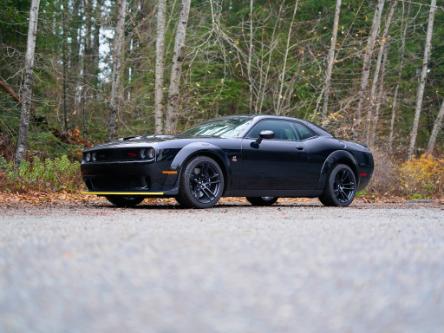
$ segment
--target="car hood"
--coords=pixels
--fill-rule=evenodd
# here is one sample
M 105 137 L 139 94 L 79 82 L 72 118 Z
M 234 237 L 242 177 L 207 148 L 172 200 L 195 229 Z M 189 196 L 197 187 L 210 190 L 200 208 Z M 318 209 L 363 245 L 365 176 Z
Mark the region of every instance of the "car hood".
M 143 147 L 166 148 L 164 147 L 173 148 L 180 148 L 184 146 L 189 143 L 198 141 L 221 140 L 220 138 L 203 138 L 205 137 L 199 138 L 194 137 L 192 138 L 181 137 L 170 135 L 151 135 L 147 136 L 136 136 L 121 138 L 117 140 L 102 144 L 97 145 L 89 149 L 86 149 L 85 152 L 103 149 L 136 148 Z

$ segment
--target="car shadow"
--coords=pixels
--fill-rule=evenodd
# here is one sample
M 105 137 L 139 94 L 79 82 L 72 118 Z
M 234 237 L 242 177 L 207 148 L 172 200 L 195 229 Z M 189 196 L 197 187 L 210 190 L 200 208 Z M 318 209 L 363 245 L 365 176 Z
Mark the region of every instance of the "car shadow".
M 151 204 L 149 203 L 141 204 L 135 207 L 117 207 L 110 204 L 102 203 L 104 204 L 98 204 L 92 205 L 89 207 L 96 208 L 103 208 L 121 210 L 170 210 L 191 211 L 193 210 L 198 211 L 202 209 L 184 208 L 177 204 Z M 266 208 L 273 208 L 277 209 L 284 208 L 307 208 L 322 207 L 322 205 L 314 203 L 299 203 L 279 204 L 275 204 L 271 206 L 254 206 L 247 204 L 237 204 L 223 203 L 217 205 L 209 210 L 218 210 L 230 208 L 235 208 L 244 209 L 253 208 L 257 209 Z

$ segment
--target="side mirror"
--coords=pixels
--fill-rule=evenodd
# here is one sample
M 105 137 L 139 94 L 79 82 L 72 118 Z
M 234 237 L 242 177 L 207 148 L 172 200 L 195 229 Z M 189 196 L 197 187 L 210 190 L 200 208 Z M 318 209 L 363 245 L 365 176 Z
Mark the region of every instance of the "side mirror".
M 273 139 L 275 134 L 274 133 L 273 131 L 269 130 L 263 130 L 259 133 L 259 137 L 256 141 L 257 144 L 259 144 L 261 143 L 263 139 Z

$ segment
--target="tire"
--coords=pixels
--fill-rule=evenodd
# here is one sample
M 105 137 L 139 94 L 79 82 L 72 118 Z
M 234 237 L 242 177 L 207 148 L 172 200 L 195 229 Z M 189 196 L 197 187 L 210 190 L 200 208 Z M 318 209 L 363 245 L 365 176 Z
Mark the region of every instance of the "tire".
M 120 207 L 134 207 L 141 203 L 144 199 L 144 197 L 142 196 L 126 196 L 114 195 L 112 196 L 106 196 L 106 199 L 115 206 Z
M 344 164 L 339 164 L 334 167 L 329 176 L 327 182 L 326 186 L 323 193 L 319 198 L 322 204 L 326 206 L 345 207 L 349 206 L 353 201 L 356 194 L 357 183 L 355 174 L 352 169 L 348 166 Z
M 270 206 L 274 204 L 278 199 L 278 197 L 246 197 L 247 201 L 248 201 L 254 206 Z
M 198 156 L 191 159 L 184 167 L 179 180 L 179 194 L 176 198 L 180 205 L 186 208 L 210 208 L 215 205 L 223 194 L 224 186 L 224 176 L 222 170 L 216 161 L 211 158 L 204 156 Z

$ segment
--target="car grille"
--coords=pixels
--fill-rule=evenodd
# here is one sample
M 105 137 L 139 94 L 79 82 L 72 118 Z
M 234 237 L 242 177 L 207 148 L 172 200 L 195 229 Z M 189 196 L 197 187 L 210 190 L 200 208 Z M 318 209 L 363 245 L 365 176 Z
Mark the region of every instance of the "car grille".
M 96 157 L 96 162 L 103 162 L 124 161 L 131 161 L 140 160 L 139 152 L 140 154 L 140 149 L 135 148 L 131 149 L 104 149 L 95 151 Z
M 104 176 L 89 176 L 84 179 L 87 186 L 89 190 L 98 191 L 108 191 L 131 190 L 149 190 L 151 186 L 150 178 L 145 176 L 126 176 L 124 177 L 120 176 L 116 177 Z

